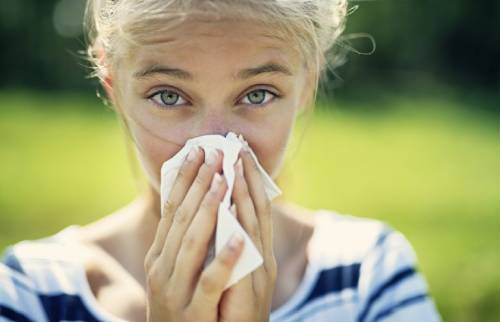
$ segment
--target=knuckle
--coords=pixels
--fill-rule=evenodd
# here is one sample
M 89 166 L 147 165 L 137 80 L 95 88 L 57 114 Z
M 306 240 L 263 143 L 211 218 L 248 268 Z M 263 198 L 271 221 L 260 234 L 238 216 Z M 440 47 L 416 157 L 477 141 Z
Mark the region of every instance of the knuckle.
M 231 270 L 233 264 L 233 260 L 230 254 L 228 249 L 225 250 L 225 251 L 221 253 L 221 255 L 216 257 L 216 259 L 220 267 L 224 270 Z
M 247 183 L 243 181 L 241 185 L 240 184 L 241 193 L 245 195 L 247 197 L 244 199 L 248 198 L 249 190 Z
M 185 235 L 183 239 L 183 247 L 188 251 L 192 251 L 196 249 L 197 247 L 198 241 L 196 237 L 192 234 L 189 233 Z
M 177 178 L 176 176 L 175 181 L 181 181 L 185 179 L 186 179 L 187 173 L 187 169 L 188 171 L 186 164 L 184 164 L 179 170 L 179 172 L 177 172 Z
M 243 209 L 249 209 L 246 211 L 250 211 L 252 217 L 248 217 L 246 221 L 245 229 L 249 235 L 255 238 L 257 238 L 260 234 L 260 229 L 259 224 L 256 217 L 255 209 L 251 200 L 248 196 L 246 196 L 241 201 L 243 205 Z
M 201 206 L 202 207 L 205 209 L 209 209 L 216 204 L 216 201 L 218 196 L 218 192 L 211 189 L 206 193 L 206 195 L 203 200 Z
M 183 181 L 187 178 L 189 170 L 188 163 L 184 163 L 180 168 L 177 175 L 176 180 L 177 181 Z
M 216 291 L 217 287 L 217 282 L 214 277 L 213 277 L 205 272 L 201 274 L 200 281 L 200 287 L 203 292 L 207 294 L 212 294 Z
M 215 205 L 214 199 L 212 198 L 207 198 L 207 197 L 201 202 L 199 210 L 200 213 L 210 213 L 214 211 L 212 210 Z
M 203 186 L 206 180 L 205 180 L 204 176 L 200 173 L 195 177 L 194 182 L 193 184 L 197 186 Z
M 248 192 L 248 188 L 245 187 L 245 194 L 242 199 L 243 204 L 249 209 L 252 210 L 254 210 L 254 207 L 253 202 Z
M 182 225 L 186 224 L 188 220 L 189 217 L 188 212 L 185 207 L 182 206 L 178 208 L 174 216 L 174 219 L 177 224 Z
M 177 207 L 173 202 L 172 200 L 167 200 L 164 205 L 164 213 L 166 214 L 170 214 L 175 213 Z
M 248 189 L 245 184 L 238 185 L 240 186 L 234 189 L 237 189 L 235 196 L 235 200 L 244 207 L 245 207 L 249 206 L 252 201 L 251 200 L 249 196 Z
M 162 284 L 160 280 L 160 274 L 159 269 L 157 265 L 152 265 L 150 269 L 147 273 L 146 276 L 146 280 L 149 290 L 154 294 L 158 294 L 161 290 L 160 284 L 161 285 Z
M 256 220 L 252 220 L 248 225 L 247 230 L 248 234 L 255 238 L 256 237 L 258 237 L 260 232 L 259 230 L 259 226 Z
M 194 184 L 202 186 L 206 185 L 209 179 L 211 173 L 210 171 L 204 163 L 200 169 L 200 170 L 194 180 Z

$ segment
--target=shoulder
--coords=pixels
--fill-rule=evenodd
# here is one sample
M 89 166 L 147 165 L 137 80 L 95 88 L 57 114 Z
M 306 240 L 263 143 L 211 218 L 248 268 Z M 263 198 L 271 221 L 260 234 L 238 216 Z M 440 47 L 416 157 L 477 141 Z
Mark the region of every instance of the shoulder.
M 328 269 L 333 267 L 346 266 L 356 267 L 356 272 L 359 272 L 360 266 L 372 253 L 381 249 L 385 251 L 386 242 L 396 236 L 397 232 L 384 222 L 378 220 L 353 216 L 349 214 L 344 214 L 328 209 L 318 209 L 314 214 L 314 232 L 309 246 L 310 260 L 320 269 Z
M 53 235 L 47 237 L 31 240 L 24 240 L 8 246 L 4 251 L 1 258 L 2 262 L 11 269 L 21 274 L 33 277 L 38 273 L 59 267 L 69 267 L 79 264 L 79 257 L 75 256 L 77 245 L 63 242 L 66 235 L 70 233 L 73 228 L 71 226 Z
M 317 247 L 315 257 L 320 267 L 319 284 L 329 284 L 326 289 L 339 293 L 350 290 L 356 303 L 357 320 L 361 322 L 366 321 L 439 321 L 440 319 L 430 295 L 426 281 L 418 269 L 418 262 L 416 254 L 408 239 L 401 233 L 382 221 L 354 216 L 347 214 L 340 214 L 331 210 L 323 209 L 317 212 L 317 224 L 319 228 L 318 240 L 313 244 Z
M 52 320 L 57 312 L 66 312 L 65 308 L 71 308 L 76 315 L 87 312 L 80 295 L 84 289 L 84 275 L 79 257 L 80 251 L 73 247 L 59 242 L 59 235 L 33 240 L 25 240 L 9 246 L 3 251 L 0 264 L 0 322 L 3 316 L 15 321 L 47 321 L 47 316 Z
M 0 320 L 3 321 L 2 316 L 14 321 L 40 321 L 39 317 L 44 316 L 44 311 L 37 295 L 36 288 L 31 280 L 27 276 L 8 266 L 0 262 Z

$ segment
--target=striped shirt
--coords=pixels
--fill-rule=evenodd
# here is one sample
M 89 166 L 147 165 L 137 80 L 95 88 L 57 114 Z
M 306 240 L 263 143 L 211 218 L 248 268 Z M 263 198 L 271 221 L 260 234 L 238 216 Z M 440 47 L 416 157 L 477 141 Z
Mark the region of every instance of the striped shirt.
M 415 252 L 405 237 L 380 221 L 336 213 L 331 210 L 321 209 L 315 212 L 315 226 L 307 252 L 308 261 L 305 273 L 297 289 L 286 302 L 271 312 L 270 322 L 312 321 L 325 322 L 437 322 L 442 321 L 431 296 L 425 279 L 418 270 Z M 75 254 L 70 252 L 65 244 L 79 226 L 71 225 L 51 236 L 35 240 L 25 240 L 10 246 L 5 250 L 0 269 L 0 322 L 13 321 L 53 322 L 58 321 L 98 321 L 123 322 L 123 320 L 105 311 L 94 296 L 88 283 L 83 265 Z

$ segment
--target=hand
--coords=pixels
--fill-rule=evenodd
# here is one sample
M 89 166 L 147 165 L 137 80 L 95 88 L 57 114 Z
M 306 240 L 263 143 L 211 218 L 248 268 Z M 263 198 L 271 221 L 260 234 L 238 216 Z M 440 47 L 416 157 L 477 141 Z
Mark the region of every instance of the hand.
M 235 183 L 232 195 L 237 212 L 237 218 L 263 257 L 263 265 L 259 266 L 256 270 L 242 279 L 224 292 L 220 306 L 220 321 L 255 322 L 269 321 L 269 317 L 277 270 L 277 266 L 273 251 L 271 207 L 270 201 L 266 195 L 261 175 L 254 160 L 246 149 L 244 149 L 235 167 Z
M 164 215 L 160 220 L 153 243 L 146 256 L 144 265 L 147 276 L 147 322 L 218 321 L 218 305 L 231 272 L 242 250 L 243 242 L 234 244 L 230 247 L 226 246 L 206 268 L 202 268 L 203 261 L 207 253 L 208 244 L 213 233 L 216 222 L 218 207 L 227 189 L 226 181 L 219 173 L 222 165 L 220 152 L 207 156 L 205 164 L 202 149 L 196 148 L 184 162 L 174 183 L 170 194 L 163 207 Z

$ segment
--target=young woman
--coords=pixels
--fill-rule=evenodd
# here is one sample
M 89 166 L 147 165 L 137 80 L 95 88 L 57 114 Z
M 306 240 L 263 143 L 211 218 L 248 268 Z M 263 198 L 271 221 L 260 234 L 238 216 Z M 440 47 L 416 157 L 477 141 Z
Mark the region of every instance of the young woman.
M 406 239 L 380 222 L 338 214 L 331 210 L 309 210 L 277 200 L 269 201 L 265 195 L 261 176 L 247 150 L 253 150 L 264 169 L 273 179 L 278 176 L 296 116 L 314 105 L 318 82 L 329 61 L 327 55 L 343 30 L 347 8 L 346 0 L 271 1 L 267 0 L 213 1 L 179 0 L 89 0 L 86 13 L 90 43 L 89 52 L 99 77 L 116 112 L 126 125 L 149 184 L 147 191 L 131 203 L 102 219 L 84 226 L 73 225 L 43 239 L 19 242 L 6 250 L 0 273 L 0 321 L 232 321 L 440 321 L 424 279 L 417 270 L 415 254 Z M 209 134 L 225 134 L 230 131 L 243 135 L 249 144 L 240 154 L 232 199 L 236 207 L 237 218 L 262 255 L 264 263 L 225 291 L 223 287 L 244 245 L 235 238 L 207 266 L 203 267 L 209 241 L 215 229 L 217 207 L 227 188 L 221 169 L 222 152 L 205 155 L 202 149 L 193 149 L 183 164 L 166 204 L 159 204 L 160 165 L 178 152 L 189 138 Z M 166 216 L 160 217 L 162 206 Z

